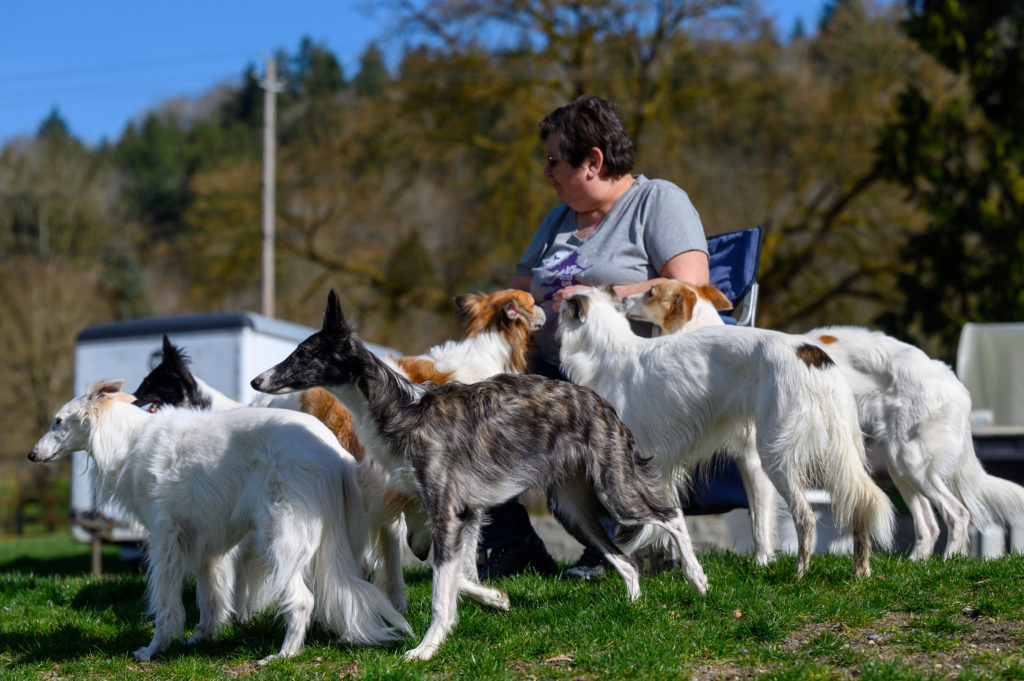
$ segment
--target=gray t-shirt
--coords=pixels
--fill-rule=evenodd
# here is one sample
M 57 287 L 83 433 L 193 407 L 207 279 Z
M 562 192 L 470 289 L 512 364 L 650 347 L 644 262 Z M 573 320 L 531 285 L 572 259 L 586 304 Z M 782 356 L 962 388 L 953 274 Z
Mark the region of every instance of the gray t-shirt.
M 632 186 L 616 202 L 597 228 L 585 239 L 576 238 L 576 213 L 563 204 L 552 210 L 537 231 L 514 272 L 532 276 L 530 292 L 547 312 L 547 324 L 533 335 L 546 361 L 558 365 L 558 352 L 554 337 L 558 319 L 551 309 L 551 298 L 557 290 L 573 285 L 633 284 L 658 277 L 664 264 L 678 254 L 693 250 L 707 252 L 707 244 L 699 216 L 685 191 L 666 180 L 650 180 L 639 174 Z M 634 326 L 635 331 L 650 336 L 649 325 Z

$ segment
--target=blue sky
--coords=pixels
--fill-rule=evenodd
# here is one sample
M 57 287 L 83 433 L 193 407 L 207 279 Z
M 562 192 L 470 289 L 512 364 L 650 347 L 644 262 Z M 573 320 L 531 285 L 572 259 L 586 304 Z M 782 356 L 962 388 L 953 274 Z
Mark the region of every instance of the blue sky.
M 74 135 L 90 144 L 116 139 L 130 120 L 174 97 L 196 97 L 217 84 L 237 78 L 248 63 L 258 63 L 279 47 L 294 53 L 303 35 L 323 44 L 337 56 L 348 78 L 358 71 L 358 57 L 370 42 L 384 36 L 390 22 L 369 0 L 295 0 L 288 2 L 217 0 L 12 0 L 3 3 L 3 18 L 0 22 L 0 146 L 17 135 L 34 134 L 40 123 L 56 106 Z M 808 29 L 816 25 L 824 0 L 761 0 L 766 12 L 776 16 L 782 35 L 788 34 L 798 16 Z

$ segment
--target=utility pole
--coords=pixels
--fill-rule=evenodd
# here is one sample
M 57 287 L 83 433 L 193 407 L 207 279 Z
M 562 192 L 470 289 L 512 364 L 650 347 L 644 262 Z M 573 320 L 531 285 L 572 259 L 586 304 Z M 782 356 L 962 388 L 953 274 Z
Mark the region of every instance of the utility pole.
M 269 317 L 274 317 L 275 299 L 275 257 L 274 253 L 275 237 L 275 213 L 276 157 L 276 94 L 283 89 L 276 76 L 276 60 L 272 57 L 266 60 L 266 75 L 259 85 L 265 90 L 264 103 L 263 165 L 262 254 L 262 315 Z

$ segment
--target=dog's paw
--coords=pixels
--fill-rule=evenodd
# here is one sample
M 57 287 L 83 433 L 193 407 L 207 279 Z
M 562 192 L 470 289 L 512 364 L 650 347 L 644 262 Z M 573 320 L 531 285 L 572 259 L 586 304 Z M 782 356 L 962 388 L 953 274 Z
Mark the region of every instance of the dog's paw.
M 148 662 L 152 659 L 152 654 L 148 647 L 144 647 L 134 651 L 132 654 L 135 660 L 142 662 Z
M 282 656 L 279 654 L 272 654 L 260 660 L 256 663 L 258 667 L 262 667 L 267 665 Z
M 434 645 L 422 644 L 406 652 L 404 656 L 407 661 L 423 660 L 423 661 L 431 659 L 437 650 L 438 646 Z
M 483 604 L 494 608 L 507 611 L 510 610 L 510 600 L 506 592 L 502 590 L 493 588 L 482 591 L 476 599 Z

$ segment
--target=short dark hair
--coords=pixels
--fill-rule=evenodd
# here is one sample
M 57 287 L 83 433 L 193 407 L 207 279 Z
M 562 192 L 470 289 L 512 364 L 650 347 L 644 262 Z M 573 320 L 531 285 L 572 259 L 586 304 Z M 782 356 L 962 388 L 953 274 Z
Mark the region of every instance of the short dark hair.
M 602 176 L 616 178 L 627 174 L 633 169 L 635 158 L 633 144 L 617 113 L 617 107 L 611 102 L 595 95 L 587 94 L 579 97 L 569 104 L 556 109 L 539 123 L 541 141 L 545 141 L 551 133 L 559 134 L 559 155 L 577 169 L 582 165 L 589 150 L 597 146 L 604 156 Z

